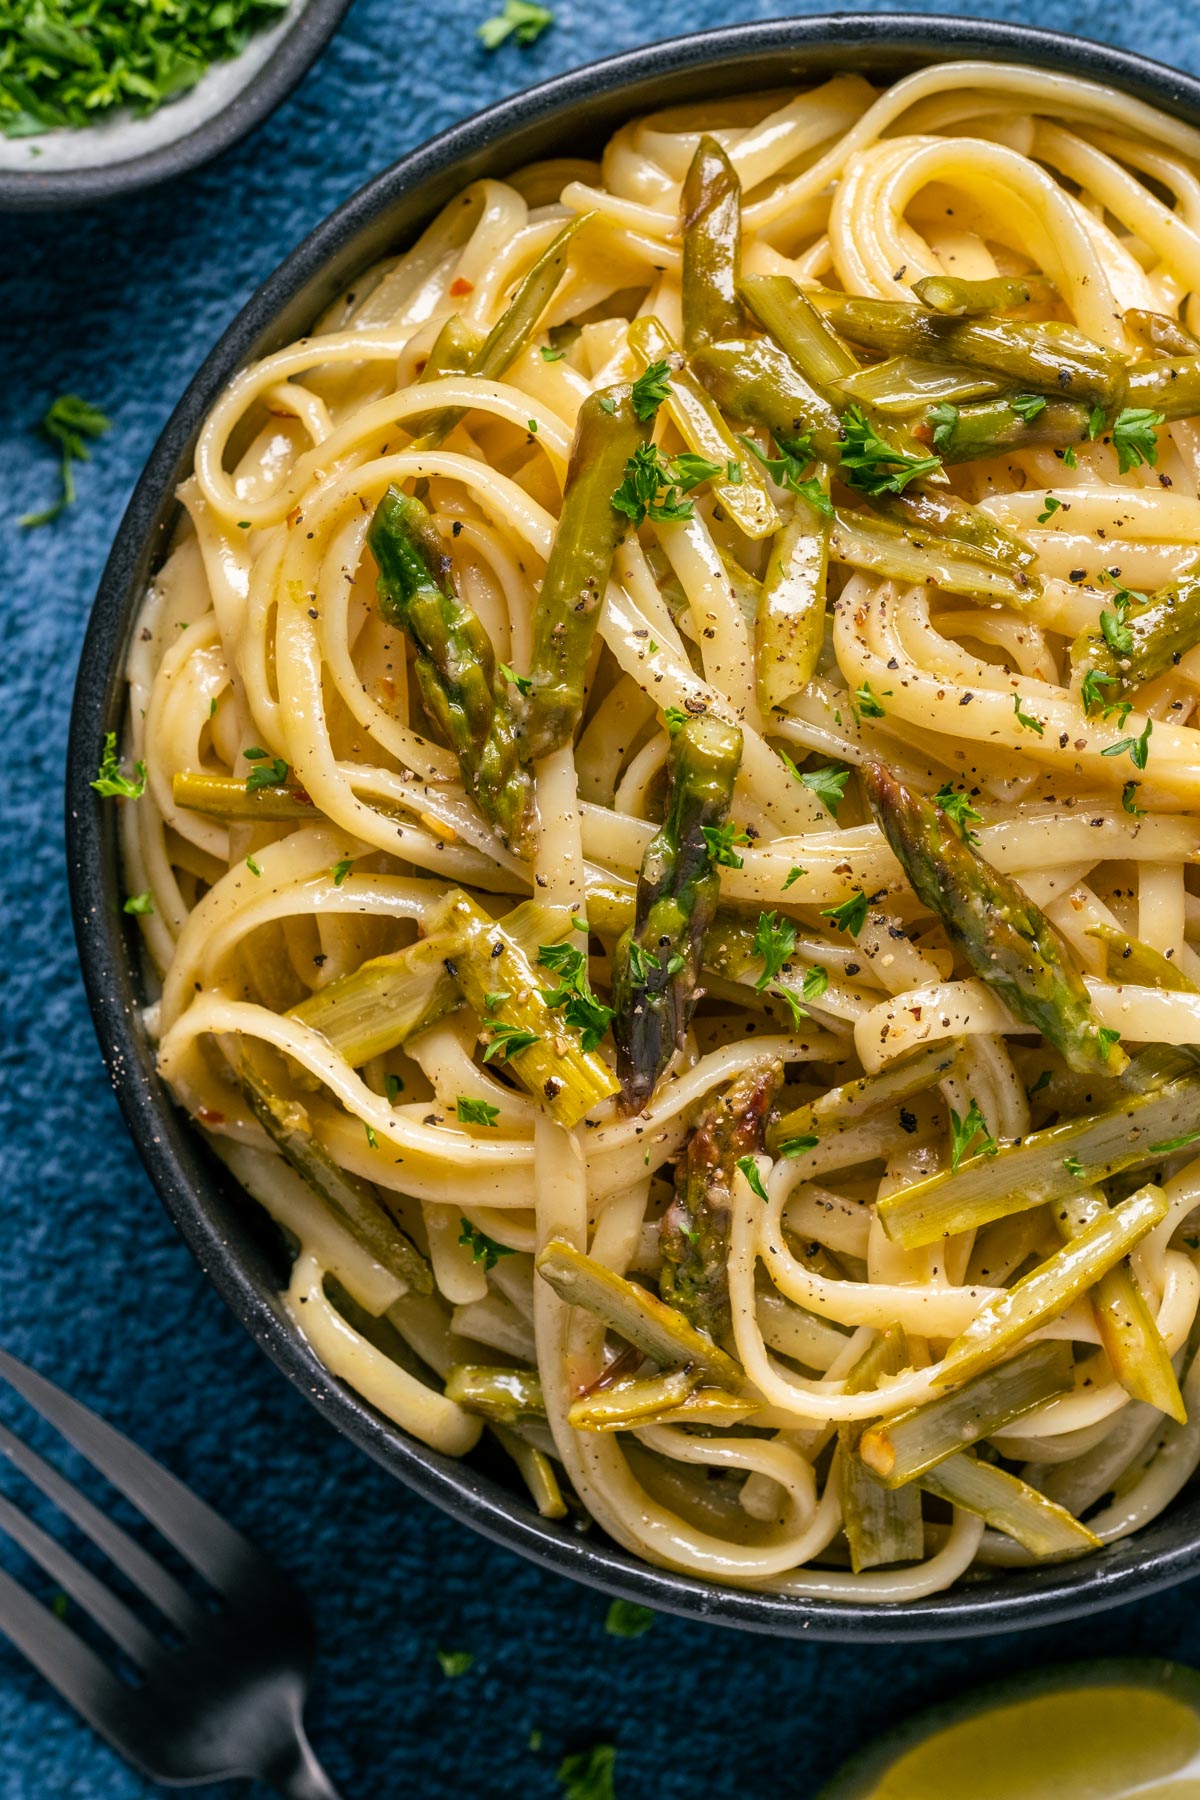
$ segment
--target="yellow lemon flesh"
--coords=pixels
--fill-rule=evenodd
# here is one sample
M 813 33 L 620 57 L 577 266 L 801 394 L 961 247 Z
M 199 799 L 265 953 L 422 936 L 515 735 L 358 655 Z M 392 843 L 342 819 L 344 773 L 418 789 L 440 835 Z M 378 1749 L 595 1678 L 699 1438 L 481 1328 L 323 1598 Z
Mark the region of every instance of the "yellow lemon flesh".
M 1074 1672 L 1075 1680 L 1051 1673 L 1041 1680 L 1025 1681 L 931 1715 L 927 1730 L 917 1737 L 920 1721 L 902 1732 L 890 1757 L 885 1743 L 853 1763 L 825 1793 L 824 1800 L 1128 1800 L 1200 1800 L 1200 1681 L 1192 1671 L 1161 1663 L 1131 1664 Z

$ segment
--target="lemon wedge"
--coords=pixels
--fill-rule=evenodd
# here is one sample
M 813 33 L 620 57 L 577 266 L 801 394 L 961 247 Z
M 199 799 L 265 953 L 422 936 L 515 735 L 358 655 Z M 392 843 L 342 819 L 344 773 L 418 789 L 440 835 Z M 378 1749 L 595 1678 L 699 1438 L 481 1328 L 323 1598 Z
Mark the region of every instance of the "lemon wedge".
M 1134 1800 L 1200 1800 L 1200 1673 L 1182 1665 L 1148 1660 L 1119 1660 L 1071 1666 L 999 1684 L 923 1714 L 854 1757 L 817 1800 Z

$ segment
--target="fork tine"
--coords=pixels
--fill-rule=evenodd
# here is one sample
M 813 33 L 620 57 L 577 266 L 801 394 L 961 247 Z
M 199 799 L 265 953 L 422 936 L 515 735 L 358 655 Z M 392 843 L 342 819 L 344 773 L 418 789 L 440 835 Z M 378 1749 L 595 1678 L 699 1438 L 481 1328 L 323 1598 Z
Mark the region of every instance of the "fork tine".
M 135 1541 L 72 1486 L 63 1475 L 4 1426 L 0 1424 L 0 1450 L 25 1477 L 36 1486 L 101 1549 L 111 1562 L 135 1584 L 168 1620 L 186 1633 L 195 1625 L 200 1611 L 181 1584 Z
M 111 1725 L 128 1704 L 128 1690 L 91 1648 L 24 1589 L 8 1572 L 0 1570 L 0 1630 L 67 1702 L 112 1743 Z
M 261 1559 L 248 1542 L 205 1503 L 123 1435 L 46 1379 L 0 1350 L 0 1375 L 123 1493 L 182 1555 L 219 1591 L 224 1592 L 260 1568 Z
M 45 1532 L 6 1497 L 0 1495 L 0 1529 L 49 1575 L 139 1667 L 145 1668 L 160 1648 L 158 1641 L 138 1617 L 68 1550 Z

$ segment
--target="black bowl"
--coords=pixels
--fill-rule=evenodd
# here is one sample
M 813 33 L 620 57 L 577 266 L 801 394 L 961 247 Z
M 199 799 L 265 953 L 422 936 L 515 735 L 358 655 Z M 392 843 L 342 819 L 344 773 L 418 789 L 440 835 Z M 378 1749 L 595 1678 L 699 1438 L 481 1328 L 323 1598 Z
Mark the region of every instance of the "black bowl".
M 170 179 L 223 153 L 265 119 L 297 85 L 337 29 L 351 0 L 306 0 L 301 9 L 270 28 L 267 53 L 259 65 L 253 38 L 241 56 L 214 68 L 196 90 L 123 127 L 123 146 L 112 155 L 108 126 L 102 124 L 62 133 L 76 147 L 81 141 L 94 159 L 58 168 L 32 162 L 29 167 L 0 167 L 0 210 L 23 211 L 55 209 L 102 201 Z M 209 106 L 197 102 L 212 79 L 229 92 Z M 243 81 L 239 67 L 245 57 L 254 57 L 256 65 Z
M 904 1606 L 870 1607 L 733 1590 L 647 1565 L 597 1534 L 540 1519 L 500 1466 L 480 1455 L 458 1462 L 412 1441 L 327 1373 L 294 1328 L 280 1303 L 281 1257 L 268 1220 L 231 1182 L 155 1075 L 152 1051 L 140 1026 L 137 945 L 120 909 L 121 883 L 114 815 L 88 789 L 104 731 L 119 729 L 124 707 L 122 668 L 135 616 L 178 514 L 173 490 L 189 463 L 201 422 L 227 381 L 246 363 L 292 340 L 365 265 L 411 238 L 440 206 L 470 180 L 504 175 L 533 158 L 584 152 L 630 115 L 665 104 L 790 83 L 847 68 L 891 79 L 927 63 L 966 57 L 1027 62 L 1107 82 L 1200 126 L 1200 83 L 1131 54 L 1041 30 L 973 20 L 902 15 L 834 15 L 730 27 L 639 49 L 564 75 L 492 107 L 417 149 L 346 202 L 283 263 L 226 331 L 177 406 L 134 492 L 105 571 L 85 641 L 74 702 L 67 777 L 69 868 L 78 951 L 101 1045 L 125 1117 L 159 1195 L 198 1261 L 247 1330 L 327 1419 L 407 1484 L 462 1522 L 553 1570 L 653 1607 L 770 1634 L 838 1639 L 935 1639 L 1061 1621 L 1154 1592 L 1200 1571 L 1200 1500 L 1183 1500 L 1137 1535 L 1079 1562 L 1013 1572 Z

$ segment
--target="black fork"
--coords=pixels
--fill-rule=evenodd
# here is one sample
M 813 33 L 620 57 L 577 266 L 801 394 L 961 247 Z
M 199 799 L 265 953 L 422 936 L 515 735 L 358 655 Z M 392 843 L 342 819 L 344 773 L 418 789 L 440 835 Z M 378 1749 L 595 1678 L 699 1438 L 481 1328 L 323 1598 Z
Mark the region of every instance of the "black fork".
M 212 1587 L 221 1604 L 210 1608 L 194 1598 L 174 1575 L 16 1434 L 0 1423 L 0 1452 L 67 1517 L 147 1600 L 164 1623 L 157 1633 L 116 1593 L 4 1495 L 0 1495 L 0 1530 L 48 1575 L 119 1651 L 110 1662 L 5 1571 L 0 1568 L 0 1630 L 112 1747 L 152 1780 L 185 1787 L 236 1776 L 259 1777 L 295 1800 L 340 1800 L 307 1743 L 301 1714 L 316 1651 L 314 1628 L 301 1595 L 268 1560 L 193 1493 L 120 1433 L 35 1372 L 0 1350 L 0 1377 L 96 1467 Z

